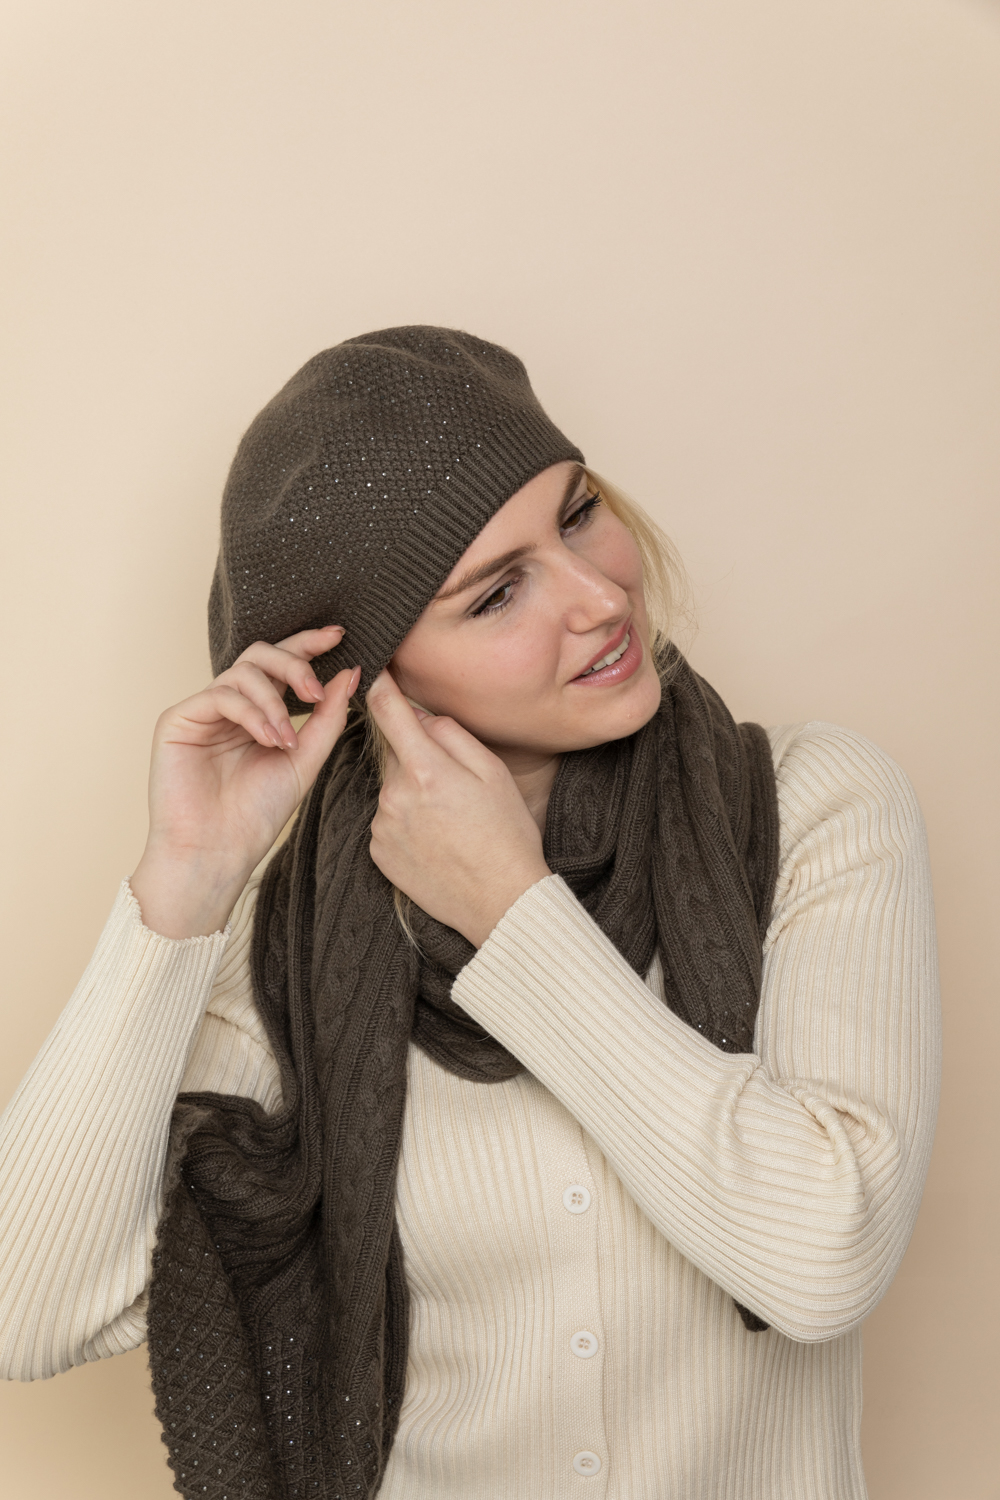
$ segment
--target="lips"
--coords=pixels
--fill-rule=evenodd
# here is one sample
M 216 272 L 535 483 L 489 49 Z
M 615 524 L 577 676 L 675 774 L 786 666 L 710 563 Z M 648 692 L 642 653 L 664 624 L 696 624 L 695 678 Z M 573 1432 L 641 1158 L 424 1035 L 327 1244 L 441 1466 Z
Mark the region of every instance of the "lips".
M 621 655 L 628 646 L 633 617 L 629 616 L 623 623 L 619 630 L 607 643 L 599 654 L 578 674 L 578 679 L 609 664 L 609 658 L 616 659 L 616 654 Z
M 643 660 L 643 649 L 639 634 L 634 630 L 629 619 L 600 655 L 572 681 L 576 685 L 592 688 L 624 682 L 637 671 Z
M 630 637 L 627 633 L 620 645 L 615 649 L 608 652 L 582 674 L 580 676 L 585 676 L 609 666 L 618 661 L 628 648 L 630 641 Z

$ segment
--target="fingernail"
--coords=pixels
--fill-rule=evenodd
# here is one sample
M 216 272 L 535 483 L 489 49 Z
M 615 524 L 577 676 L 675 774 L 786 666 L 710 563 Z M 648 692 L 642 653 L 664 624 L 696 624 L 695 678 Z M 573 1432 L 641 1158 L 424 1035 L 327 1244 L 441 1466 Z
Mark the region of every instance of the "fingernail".
M 321 700 L 325 696 L 323 687 L 316 677 L 307 680 L 306 686 L 309 691 L 315 700 Z
M 357 665 L 353 670 L 349 688 L 349 696 L 355 693 L 359 685 L 362 672 L 361 666 Z
M 271 740 L 272 744 L 277 748 L 283 748 L 281 739 L 275 727 L 268 723 L 265 727 L 265 731 Z
M 332 624 L 322 628 L 328 630 L 339 630 L 343 633 L 346 633 L 343 626 L 334 624 Z
M 280 732 L 283 743 L 285 747 L 292 749 L 296 748 L 297 742 L 294 729 L 289 720 L 282 720 L 280 727 Z

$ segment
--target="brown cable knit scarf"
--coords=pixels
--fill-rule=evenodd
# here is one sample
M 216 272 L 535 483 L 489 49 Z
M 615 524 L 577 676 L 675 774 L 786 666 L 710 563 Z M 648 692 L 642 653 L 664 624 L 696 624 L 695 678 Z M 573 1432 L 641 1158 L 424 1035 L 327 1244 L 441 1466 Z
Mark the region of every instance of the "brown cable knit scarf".
M 408 1293 L 394 1206 L 409 1042 L 461 1077 L 486 1083 L 512 1077 L 522 1066 L 450 1000 L 453 978 L 474 954 L 466 939 L 416 910 L 414 924 L 424 957 L 408 943 L 395 916 L 391 890 L 367 852 L 378 788 L 356 722 L 336 748 L 264 879 L 255 920 L 252 967 L 256 998 L 279 1065 L 283 1105 L 272 1117 L 248 1099 L 207 1094 L 182 1095 L 175 1110 L 170 1166 L 149 1304 L 149 1345 L 156 1402 L 179 1492 L 212 1500 L 340 1500 L 377 1494 L 399 1417 L 407 1361 Z M 668 664 L 660 710 L 648 726 L 626 739 L 564 756 L 550 800 L 545 837 L 546 858 L 639 975 L 661 954 L 669 1008 L 725 1052 L 751 1052 L 761 977 L 761 945 L 776 882 L 778 824 L 774 776 L 767 738 L 758 725 L 737 725 L 715 692 L 674 651 Z M 767 1325 L 739 1306 L 748 1330 Z

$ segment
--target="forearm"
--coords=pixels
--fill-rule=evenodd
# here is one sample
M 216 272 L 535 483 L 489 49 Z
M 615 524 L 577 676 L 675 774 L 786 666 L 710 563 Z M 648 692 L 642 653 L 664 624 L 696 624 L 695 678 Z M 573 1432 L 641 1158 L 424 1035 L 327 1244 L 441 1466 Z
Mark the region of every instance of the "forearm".
M 159 1208 L 159 1188 L 172 1108 L 226 942 L 222 932 L 177 943 L 144 928 L 135 902 L 123 887 L 93 958 L 71 1000 L 0 1121 L 0 1261 L 5 1269 L 0 1289 L 0 1376 L 23 1379 L 41 1378 L 115 1348 L 114 1327 L 144 1290 Z
M 835 1056 L 801 1076 L 784 1075 L 772 1046 L 767 1065 L 758 1054 L 724 1054 L 676 1017 L 633 972 L 560 881 L 547 879 L 513 906 L 456 984 L 453 996 L 565 1104 L 600 1148 L 655 1226 L 708 1276 L 789 1336 L 803 1341 L 833 1337 L 865 1317 L 889 1282 L 908 1239 L 921 1191 L 934 1116 L 933 997 L 924 997 L 925 1021 L 899 1040 L 916 1063 L 925 1101 L 919 1110 L 847 1082 Z M 829 1044 L 849 1057 L 863 1040 L 844 1023 L 838 1035 L 825 1017 Z M 798 1025 L 823 1027 L 822 1006 L 801 990 Z M 894 1059 L 885 1058 L 885 1071 L 901 1083 Z

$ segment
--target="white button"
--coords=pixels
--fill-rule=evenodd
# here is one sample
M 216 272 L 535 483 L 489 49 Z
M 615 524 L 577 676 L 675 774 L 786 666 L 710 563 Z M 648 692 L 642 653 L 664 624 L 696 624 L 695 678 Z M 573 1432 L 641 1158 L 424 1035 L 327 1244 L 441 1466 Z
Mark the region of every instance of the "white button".
M 598 1353 L 599 1347 L 599 1339 L 591 1332 L 584 1329 L 575 1333 L 570 1340 L 570 1348 L 577 1357 L 584 1359 L 589 1359 Z
M 581 1451 L 574 1456 L 573 1463 L 573 1468 L 576 1473 L 586 1476 L 596 1475 L 601 1469 L 601 1458 L 596 1454 L 589 1451 Z
M 563 1205 L 570 1213 L 579 1214 L 586 1212 L 589 1208 L 591 1203 L 591 1195 L 588 1189 L 582 1184 L 572 1184 L 564 1190 L 562 1198 Z

